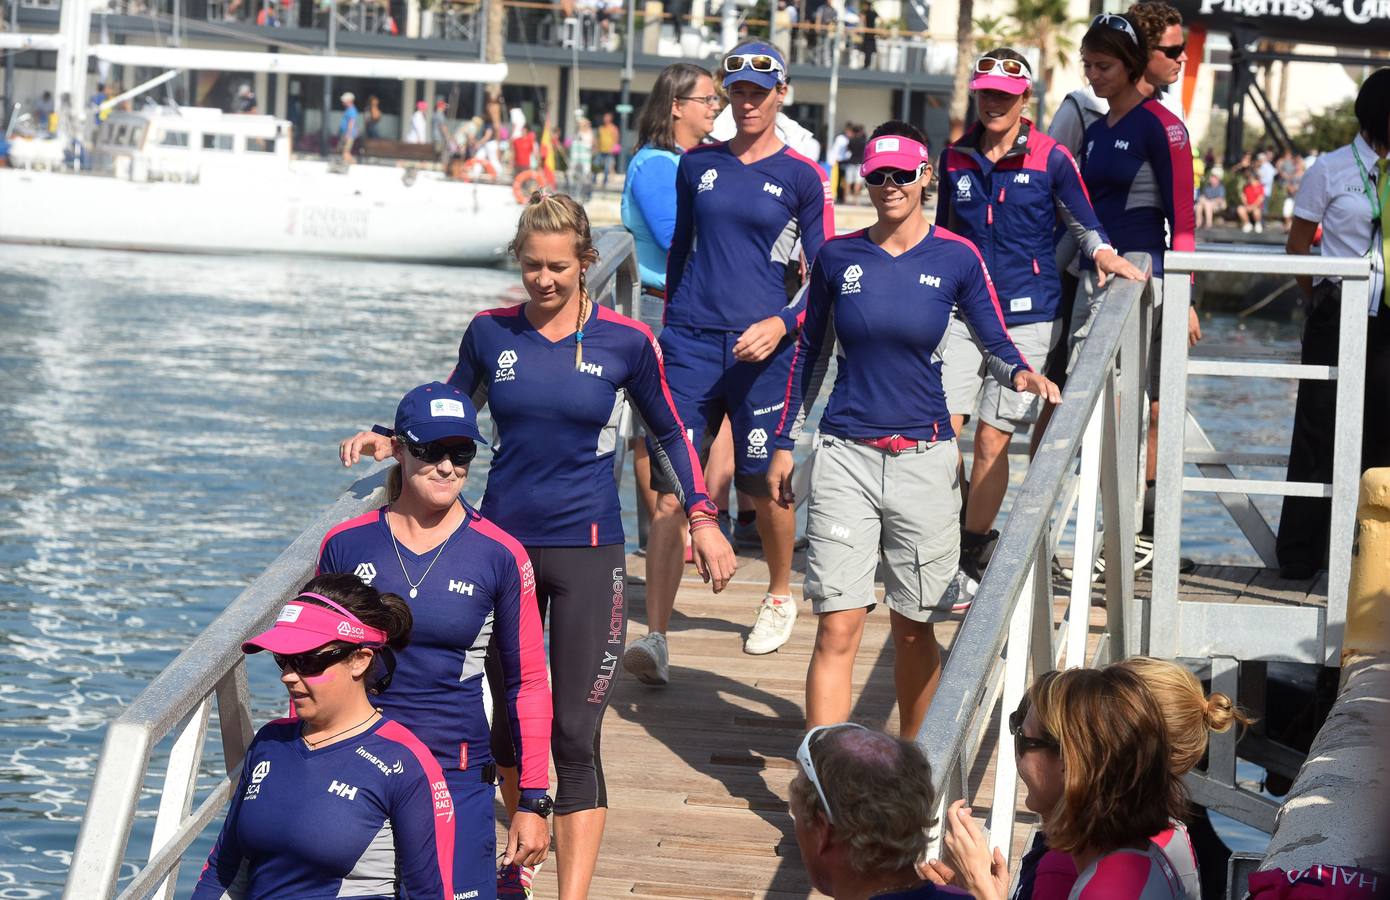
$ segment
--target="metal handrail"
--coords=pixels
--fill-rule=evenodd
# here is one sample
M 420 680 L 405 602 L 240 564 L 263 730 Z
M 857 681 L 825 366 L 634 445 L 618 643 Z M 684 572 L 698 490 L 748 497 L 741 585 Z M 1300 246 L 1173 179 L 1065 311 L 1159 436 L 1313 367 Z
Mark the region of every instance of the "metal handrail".
M 1065 647 L 1067 665 L 1083 665 L 1089 617 L 1097 491 L 1103 504 L 1105 556 L 1111 560 L 1131 558 L 1135 541 L 1135 505 L 1141 424 L 1141 380 L 1151 318 L 1150 283 L 1111 278 L 1062 397 L 1022 484 L 972 604 L 954 640 L 938 688 L 916 739 L 931 762 L 933 785 L 942 810 L 965 792 L 967 776 L 987 729 L 988 721 L 1002 692 L 1001 720 L 1021 698 L 1030 662 L 1036 675 L 1056 667 Z M 1061 629 L 1052 629 L 1051 533 L 1065 528 L 1070 507 L 1067 491 L 1080 457 L 1082 497 L 1077 505 L 1077 549 L 1071 605 Z M 1008 857 L 1011 852 L 1017 777 L 1012 735 L 1003 726 L 999 730 L 993 807 L 990 814 L 991 843 Z M 1107 634 L 1097 654 L 1106 658 L 1123 656 L 1135 640 L 1125 616 L 1133 589 L 1133 567 L 1117 564 L 1106 574 Z M 1145 272 L 1150 270 L 1149 256 L 1135 253 L 1125 257 Z
M 280 608 L 314 574 L 322 537 L 334 526 L 384 503 L 384 478 L 388 465 L 384 462 L 354 484 L 300 534 L 291 545 L 126 707 L 107 730 L 63 895 L 69 900 L 113 897 L 155 748 L 170 735 L 176 735 L 164 778 L 149 858 L 119 895 L 120 900 L 173 897 L 183 853 L 227 803 L 254 733 L 248 679 L 240 643 L 269 626 Z M 632 236 L 620 228 L 595 232 L 599 260 L 585 274 L 593 298 L 633 317 L 639 311 L 640 284 Z M 226 775 L 194 811 L 192 803 L 214 696 L 217 705 Z M 626 442 L 619 442 L 620 457 Z

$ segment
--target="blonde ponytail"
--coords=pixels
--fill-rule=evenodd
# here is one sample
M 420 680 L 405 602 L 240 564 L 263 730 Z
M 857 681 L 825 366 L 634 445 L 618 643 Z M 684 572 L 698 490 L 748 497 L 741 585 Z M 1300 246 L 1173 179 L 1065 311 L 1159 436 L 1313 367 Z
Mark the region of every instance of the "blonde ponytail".
M 575 241 L 575 253 L 581 264 L 580 287 L 580 305 L 576 331 L 575 368 L 579 368 L 583 361 L 584 327 L 594 307 L 585 282 L 584 272 L 598 260 L 598 253 L 593 244 L 591 228 L 588 216 L 582 205 L 566 194 L 553 192 L 543 189 L 533 193 L 519 218 L 517 232 L 508 249 L 514 258 L 519 258 L 521 247 L 532 234 L 572 234 Z
M 1229 730 L 1234 722 L 1246 727 L 1254 721 L 1240 711 L 1228 696 L 1219 692 L 1204 697 L 1201 682 L 1187 668 L 1174 662 L 1148 657 L 1131 657 L 1114 665 L 1130 670 L 1141 678 L 1159 706 L 1168 732 L 1173 772 L 1181 776 L 1195 767 L 1206 752 L 1210 731 L 1219 733 Z

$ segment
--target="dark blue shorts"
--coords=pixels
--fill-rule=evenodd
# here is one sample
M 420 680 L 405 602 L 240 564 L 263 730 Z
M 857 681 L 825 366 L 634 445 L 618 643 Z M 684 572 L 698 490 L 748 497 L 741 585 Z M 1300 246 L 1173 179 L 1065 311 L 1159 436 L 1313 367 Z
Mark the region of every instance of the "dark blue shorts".
M 667 326 L 659 338 L 667 380 L 679 415 L 701 455 L 702 464 L 707 461 L 709 447 L 725 416 L 730 419 L 735 451 L 735 483 L 739 490 L 758 496 L 769 495 L 765 480 L 776 428 L 784 409 L 792 360 L 796 349 L 794 337 L 787 336 L 769 358 L 757 363 L 739 362 L 731 353 L 740 333 Z M 666 493 L 675 492 L 656 467 L 652 470 L 653 488 Z
M 454 898 L 473 900 L 496 900 L 497 849 L 493 802 L 495 794 L 495 785 L 480 782 L 476 771 L 462 772 L 456 770 L 443 773 L 455 806 L 454 878 Z

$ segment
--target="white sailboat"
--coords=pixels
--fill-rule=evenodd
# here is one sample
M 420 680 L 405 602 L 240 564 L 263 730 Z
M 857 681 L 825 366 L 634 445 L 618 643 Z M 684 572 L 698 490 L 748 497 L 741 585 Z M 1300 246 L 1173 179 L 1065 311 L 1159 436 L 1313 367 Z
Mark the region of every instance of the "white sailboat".
M 115 64 L 187 69 L 429 79 L 441 81 L 499 81 L 506 77 L 506 65 L 387 58 L 285 54 L 101 44 L 87 50 L 87 14 L 85 0 L 66 0 L 58 39 L 59 61 L 56 96 L 67 99 L 63 123 L 67 138 L 12 142 L 12 168 L 0 170 L 0 241 L 172 252 L 309 255 L 454 264 L 487 263 L 501 258 L 509 229 L 498 224 L 512 221 L 519 210 L 510 184 L 451 181 L 438 171 L 380 165 L 343 165 L 291 158 L 291 123 L 271 116 L 228 114 L 211 108 L 151 107 L 135 113 L 110 113 L 87 146 L 88 168 L 80 172 L 63 163 L 63 152 L 81 128 L 87 54 Z

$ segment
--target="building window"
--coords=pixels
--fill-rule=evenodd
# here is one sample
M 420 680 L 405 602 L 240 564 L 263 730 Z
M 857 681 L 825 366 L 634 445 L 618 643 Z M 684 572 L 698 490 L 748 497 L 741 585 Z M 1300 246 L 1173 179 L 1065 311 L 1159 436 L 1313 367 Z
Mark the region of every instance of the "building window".
M 229 152 L 233 150 L 233 136 L 229 134 L 221 134 L 211 133 L 202 135 L 202 146 L 204 150 L 211 150 Z
M 275 140 L 272 138 L 248 136 L 245 140 L 246 151 L 254 153 L 273 153 L 275 150 Z
M 181 131 L 166 131 L 161 135 L 160 146 L 175 147 L 189 147 L 189 133 Z

